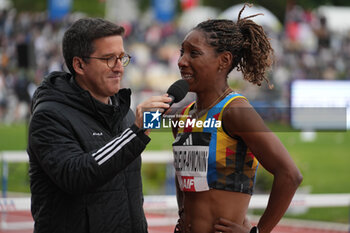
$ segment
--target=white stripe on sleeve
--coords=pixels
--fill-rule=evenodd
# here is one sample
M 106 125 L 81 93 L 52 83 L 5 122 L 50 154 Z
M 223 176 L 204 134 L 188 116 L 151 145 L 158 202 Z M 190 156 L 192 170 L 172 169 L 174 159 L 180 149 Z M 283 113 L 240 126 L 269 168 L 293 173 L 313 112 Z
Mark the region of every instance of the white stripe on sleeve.
M 105 156 L 100 160 L 98 162 L 99 165 L 103 164 L 106 161 L 116 153 L 126 144 L 131 141 L 135 136 L 136 138 L 136 134 L 131 134 L 130 137 L 123 141 L 122 142 L 120 145 L 115 148 L 115 149 Z
M 133 139 L 136 135 L 130 128 L 127 128 L 121 135 L 105 145 L 96 152 L 92 154 L 92 155 L 98 163 L 100 165 L 105 161 L 116 153 L 120 148 Z M 107 159 L 103 159 L 106 158 L 107 156 Z

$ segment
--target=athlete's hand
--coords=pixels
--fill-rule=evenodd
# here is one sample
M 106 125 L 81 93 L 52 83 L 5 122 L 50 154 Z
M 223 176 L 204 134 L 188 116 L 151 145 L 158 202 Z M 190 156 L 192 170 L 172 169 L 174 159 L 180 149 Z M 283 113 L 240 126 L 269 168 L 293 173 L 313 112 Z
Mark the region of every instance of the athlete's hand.
M 183 208 L 181 208 L 178 213 L 179 214 L 179 218 L 175 227 L 174 232 L 175 233 L 191 233 L 191 226 L 190 224 L 186 226 L 185 223 L 185 212 Z
M 227 219 L 223 218 L 219 218 L 218 222 L 214 225 L 215 233 L 225 232 L 230 233 L 249 233 L 251 228 L 251 225 L 248 219 L 246 217 L 243 224 L 243 225 L 238 224 L 231 221 Z

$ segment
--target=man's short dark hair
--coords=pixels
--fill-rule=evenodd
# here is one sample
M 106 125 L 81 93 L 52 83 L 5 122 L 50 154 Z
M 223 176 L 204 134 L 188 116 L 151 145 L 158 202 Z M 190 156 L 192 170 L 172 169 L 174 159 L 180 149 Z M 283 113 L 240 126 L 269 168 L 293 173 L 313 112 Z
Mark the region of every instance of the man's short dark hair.
M 123 36 L 125 31 L 123 27 L 115 24 L 106 20 L 99 18 L 84 18 L 78 20 L 69 27 L 65 33 L 63 38 L 62 47 L 64 59 L 67 66 L 72 75 L 75 75 L 75 71 L 73 67 L 73 58 L 76 56 L 81 58 L 90 56 L 94 51 L 95 49 L 93 45 L 94 40 L 105 37 L 110 36 L 118 35 Z

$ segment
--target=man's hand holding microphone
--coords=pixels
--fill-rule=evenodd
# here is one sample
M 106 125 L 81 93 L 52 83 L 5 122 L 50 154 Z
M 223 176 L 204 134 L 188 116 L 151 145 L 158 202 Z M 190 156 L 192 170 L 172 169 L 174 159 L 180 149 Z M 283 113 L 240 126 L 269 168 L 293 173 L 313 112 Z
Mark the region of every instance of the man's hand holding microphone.
M 173 103 L 175 103 L 179 102 L 185 97 L 187 93 L 189 88 L 188 83 L 184 80 L 180 79 L 182 80 L 178 80 L 170 86 L 166 94 L 159 96 L 153 96 L 149 98 L 141 103 L 136 107 L 136 116 L 135 125 L 139 127 L 139 128 L 143 128 L 143 113 L 146 111 L 158 111 L 163 114 L 170 108 Z M 149 135 L 150 130 L 148 130 L 144 132 Z

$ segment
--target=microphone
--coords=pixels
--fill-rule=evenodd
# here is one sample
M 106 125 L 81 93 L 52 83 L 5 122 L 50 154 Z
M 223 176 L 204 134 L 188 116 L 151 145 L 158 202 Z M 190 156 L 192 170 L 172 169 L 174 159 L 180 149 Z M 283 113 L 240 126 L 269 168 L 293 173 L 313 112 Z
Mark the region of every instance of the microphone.
M 169 104 L 171 106 L 172 104 L 180 102 L 186 95 L 189 89 L 189 86 L 186 80 L 181 79 L 179 80 L 178 80 L 171 85 L 167 91 L 167 93 L 172 100 Z

